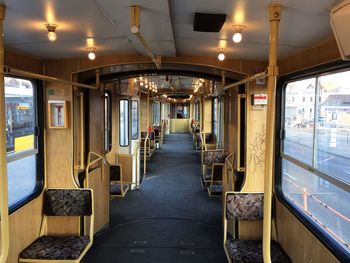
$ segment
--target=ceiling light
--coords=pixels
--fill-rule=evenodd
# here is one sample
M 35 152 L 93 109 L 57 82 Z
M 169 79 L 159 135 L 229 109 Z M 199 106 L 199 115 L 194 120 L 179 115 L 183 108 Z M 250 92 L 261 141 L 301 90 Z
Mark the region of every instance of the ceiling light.
M 218 58 L 221 62 L 222 61 L 225 59 L 225 54 L 224 53 L 220 53 L 218 56 Z
M 45 24 L 44 26 L 47 28 L 48 32 L 47 36 L 49 40 L 49 41 L 54 42 L 57 38 L 57 36 L 55 31 L 58 26 L 57 24 Z
M 144 83 L 142 82 L 140 82 L 140 86 L 144 86 Z
M 242 32 L 245 27 L 244 25 L 236 25 L 234 26 L 235 32 L 232 38 L 233 40 L 233 42 L 238 43 L 240 43 L 242 39 Z
M 136 77 L 135 79 L 134 77 L 134 83 L 138 82 L 137 81 Z
M 148 84 L 147 85 L 146 83 L 145 88 L 148 88 Z
M 88 57 L 90 60 L 94 60 L 96 57 L 96 56 L 94 52 L 95 52 L 96 48 L 92 47 L 88 47 L 87 49 L 89 50 Z

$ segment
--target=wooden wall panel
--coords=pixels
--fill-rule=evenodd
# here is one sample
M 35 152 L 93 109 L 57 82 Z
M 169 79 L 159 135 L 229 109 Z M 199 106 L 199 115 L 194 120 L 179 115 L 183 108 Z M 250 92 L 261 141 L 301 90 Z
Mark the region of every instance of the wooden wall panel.
M 109 222 L 109 171 L 108 166 L 102 161 L 98 163 L 100 168 L 95 170 L 90 174 L 89 179 L 89 183 L 88 187 L 93 189 L 94 195 L 95 219 L 94 228 L 96 232 Z M 104 98 L 100 90 L 91 90 L 89 100 L 89 148 L 88 152 L 92 151 L 103 156 L 104 152 Z M 104 165 L 103 170 L 101 165 Z
M 290 73 L 311 67 L 340 59 L 340 54 L 336 42 L 334 38 L 331 39 L 306 50 L 300 53 L 290 57 L 284 59 L 279 61 L 280 75 L 284 75 L 285 74 Z
M 303 224 L 288 211 L 286 207 L 278 201 L 276 201 L 276 207 L 278 235 L 279 241 L 289 256 L 290 256 L 293 263 L 316 262 L 321 262 L 334 263 L 339 262 L 317 239 L 317 238 L 308 231 Z
M 14 68 L 41 74 L 43 71 L 43 61 L 40 59 L 27 54 L 22 53 L 18 53 L 14 51 L 10 50 L 5 50 L 5 65 Z
M 206 133 L 211 133 L 212 131 L 212 98 L 206 98 L 205 100 L 204 98 L 204 102 L 203 107 L 204 105 L 203 112 L 203 131 Z
M 132 155 L 126 154 L 120 154 L 118 155 L 119 165 L 120 163 L 122 167 L 123 179 L 124 182 L 132 182 L 132 166 L 133 168 L 132 161 Z
M 247 96 L 246 100 L 247 106 L 247 121 L 246 144 L 246 178 L 244 186 L 243 191 L 251 191 L 253 192 L 258 191 L 263 192 L 264 188 L 265 155 L 266 119 L 266 106 L 253 106 L 252 103 L 251 96 L 255 93 L 262 93 L 266 94 L 266 85 L 262 86 L 257 86 L 254 82 L 250 82 L 248 86 L 247 91 Z
M 146 94 L 142 94 L 140 101 L 140 113 L 141 117 L 140 126 L 140 131 L 143 132 L 147 131 L 148 127 L 149 127 L 148 122 L 148 115 L 147 100 L 147 96 Z

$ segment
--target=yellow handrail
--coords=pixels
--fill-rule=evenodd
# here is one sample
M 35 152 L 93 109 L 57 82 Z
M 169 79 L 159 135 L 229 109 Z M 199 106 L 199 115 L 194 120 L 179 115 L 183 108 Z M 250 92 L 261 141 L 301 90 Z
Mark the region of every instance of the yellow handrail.
M 271 235 L 271 222 L 272 200 L 272 180 L 274 165 L 274 152 L 275 130 L 274 131 L 275 123 L 275 104 L 276 82 L 278 73 L 277 60 L 278 36 L 278 29 L 281 16 L 282 6 L 272 5 L 270 7 L 270 42 L 269 59 L 267 91 L 268 91 L 268 97 L 266 127 L 266 139 L 265 162 L 264 192 L 263 230 L 263 258 L 265 263 L 271 263 L 270 251 Z
M 146 166 L 147 159 L 147 141 L 149 140 L 149 136 L 148 131 L 144 142 L 144 176 L 146 173 L 147 164 Z
M 3 21 L 5 17 L 5 13 L 6 7 L 1 4 L 0 7 L 0 119 L 2 120 L 0 123 L 0 130 L 2 131 L 0 137 L 0 196 L 1 228 L 1 232 L 0 263 L 5 263 L 7 259 L 9 250 L 9 224 L 8 201 L 8 191 L 7 172 L 6 149 L 6 136 L 4 131 L 6 130 L 5 123 L 6 118 L 5 99 L 4 74 L 4 53 L 3 30 Z
M 86 186 L 89 187 L 89 170 L 91 166 L 98 162 L 102 160 L 103 162 L 101 168 L 102 166 L 101 176 L 101 180 L 103 180 L 104 171 L 104 167 L 103 163 L 107 161 L 106 160 L 105 157 L 93 151 L 90 151 L 88 155 L 88 160 L 86 168 Z M 96 159 L 91 162 L 91 158 L 93 155 L 97 157 Z

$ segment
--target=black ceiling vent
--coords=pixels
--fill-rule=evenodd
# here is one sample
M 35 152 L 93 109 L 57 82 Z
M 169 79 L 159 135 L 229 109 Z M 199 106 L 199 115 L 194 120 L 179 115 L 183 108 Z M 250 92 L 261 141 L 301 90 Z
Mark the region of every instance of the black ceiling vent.
M 193 27 L 194 31 L 207 32 L 219 32 L 221 29 L 226 19 L 226 14 L 219 14 L 199 13 L 195 13 L 193 24 Z

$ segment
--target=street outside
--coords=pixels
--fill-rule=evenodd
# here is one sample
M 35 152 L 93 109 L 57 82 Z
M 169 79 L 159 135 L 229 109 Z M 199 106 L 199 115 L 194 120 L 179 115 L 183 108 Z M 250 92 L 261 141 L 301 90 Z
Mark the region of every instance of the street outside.
M 328 233 L 334 232 L 333 237 L 346 248 L 350 253 L 350 246 L 345 244 L 350 244 L 350 209 L 349 205 L 350 199 L 350 194 L 325 180 L 294 164 L 284 159 L 283 166 L 283 175 L 282 188 L 285 195 L 298 204 L 301 209 L 312 215 L 314 221 L 316 221 L 325 228 Z M 316 165 L 317 169 L 322 171 L 327 174 L 335 177 L 347 183 L 350 183 L 350 140 L 348 130 L 341 129 L 322 128 L 318 130 L 317 139 L 317 148 Z M 287 127 L 283 153 L 311 166 L 312 162 L 313 140 L 313 128 L 295 128 Z M 304 191 L 312 195 L 306 197 Z

